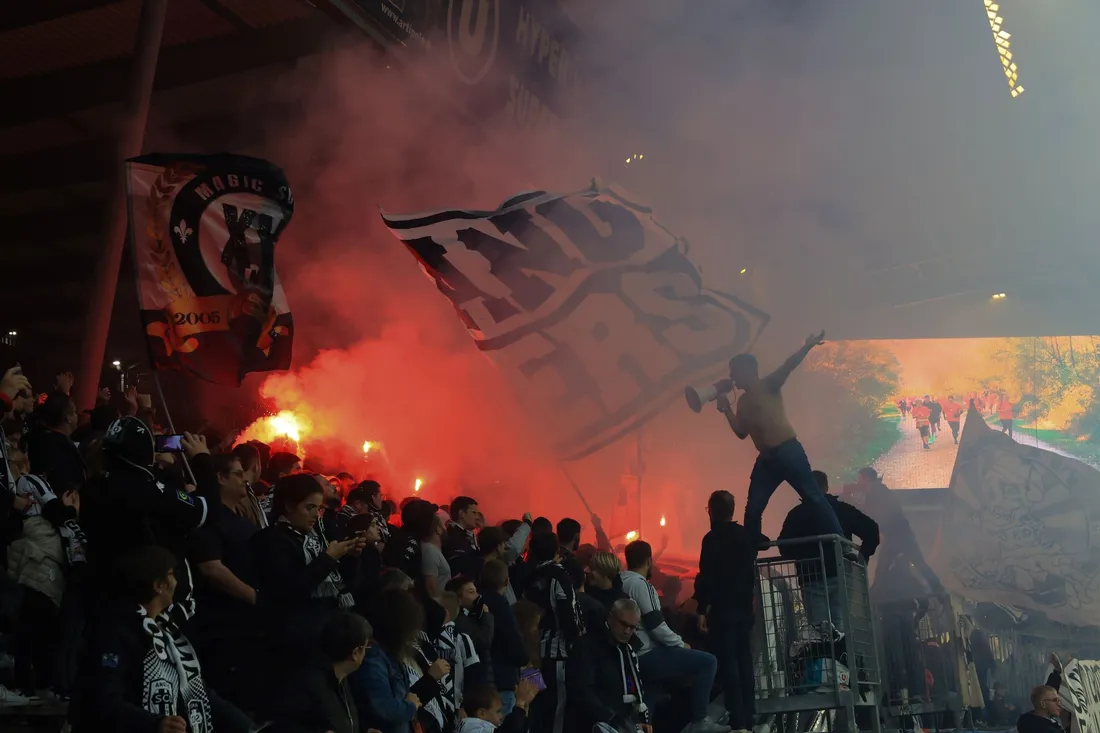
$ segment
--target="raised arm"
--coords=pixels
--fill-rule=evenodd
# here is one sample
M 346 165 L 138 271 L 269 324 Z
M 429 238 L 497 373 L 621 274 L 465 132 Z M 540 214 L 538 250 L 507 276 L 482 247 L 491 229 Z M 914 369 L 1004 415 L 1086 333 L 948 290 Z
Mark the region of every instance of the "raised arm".
M 824 343 L 825 331 L 810 335 L 800 349 L 793 354 L 779 367 L 764 379 L 774 390 L 782 387 L 790 375 L 802 362 L 811 350 L 816 346 Z

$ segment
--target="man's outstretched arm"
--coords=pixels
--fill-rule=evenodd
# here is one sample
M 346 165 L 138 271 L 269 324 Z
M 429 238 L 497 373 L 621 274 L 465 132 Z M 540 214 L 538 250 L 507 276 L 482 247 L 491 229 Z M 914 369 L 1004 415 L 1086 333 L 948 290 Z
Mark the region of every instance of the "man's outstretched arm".
M 802 362 L 811 350 L 816 346 L 824 343 L 825 331 L 810 335 L 806 340 L 803 347 L 790 356 L 782 365 L 764 379 L 770 387 L 777 389 L 782 387 L 790 375 Z

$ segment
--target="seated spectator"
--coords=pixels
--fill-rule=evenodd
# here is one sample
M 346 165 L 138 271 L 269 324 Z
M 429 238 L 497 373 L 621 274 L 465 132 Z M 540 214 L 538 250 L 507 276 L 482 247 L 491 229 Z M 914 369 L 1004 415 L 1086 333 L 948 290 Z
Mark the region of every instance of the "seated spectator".
M 630 599 L 622 599 L 615 602 L 606 617 L 603 630 L 583 636 L 573 646 L 566 668 L 566 718 L 568 731 L 592 731 L 601 723 L 616 731 L 633 730 L 649 723 L 649 711 L 644 700 L 643 684 L 636 652 L 642 646 L 635 634 L 643 619 L 637 603 Z
M 319 732 L 342 733 L 361 733 L 360 718 L 356 704 L 349 690 L 347 678 L 361 666 L 366 654 L 372 631 L 368 622 L 360 616 L 344 611 L 339 611 L 331 617 L 320 633 L 316 653 L 280 681 L 276 694 L 270 697 L 268 716 L 272 723 L 269 729 L 271 733 L 306 733 Z
M 488 657 L 491 661 L 492 679 L 501 697 L 504 715 L 510 713 L 516 704 L 516 692 L 520 670 L 529 664 L 529 658 L 513 607 L 504 593 L 508 585 L 508 566 L 500 560 L 489 560 L 484 565 L 481 576 L 482 600 L 494 618 L 494 630 Z
M 523 682 L 517 692 L 517 699 L 512 711 L 504 711 L 500 693 L 494 687 L 487 685 L 476 686 L 468 691 L 464 707 L 465 717 L 459 724 L 456 733 L 486 733 L 497 730 L 507 733 L 524 733 L 528 732 L 527 710 L 530 704 L 538 693 L 538 689 L 529 682 Z
M 449 671 L 449 664 L 442 660 L 429 664 L 425 675 L 423 654 L 419 644 L 425 620 L 424 611 L 410 592 L 394 589 L 381 593 L 377 598 L 371 615 L 375 642 L 368 650 L 362 666 L 350 676 L 349 684 L 363 723 L 385 733 L 410 733 L 414 720 L 436 731 L 442 731 L 443 715 L 439 700 L 443 691 L 439 682 Z M 426 706 L 431 706 L 423 715 L 419 711 Z
M 707 719 L 707 709 L 717 669 L 716 658 L 710 654 L 692 649 L 668 625 L 664 618 L 656 590 L 647 580 L 652 570 L 653 556 L 651 547 L 646 541 L 638 540 L 627 545 L 625 553 L 628 570 L 622 574 L 624 591 L 637 603 L 641 611 L 642 625 L 637 632 L 642 644 L 638 650 L 639 664 L 643 679 L 648 683 L 682 683 L 690 679 L 689 715 L 692 722 L 685 729 L 685 733 L 727 733 L 730 728 Z
M 126 552 L 118 559 L 113 577 L 116 585 L 115 609 L 92 628 L 80 675 L 80 685 L 72 714 L 75 730 L 96 733 L 103 731 L 157 731 L 161 733 L 214 730 L 229 733 L 248 733 L 253 727 L 252 721 L 206 686 L 194 647 L 165 611 L 172 605 L 176 586 L 175 572 L 176 558 L 168 550 L 158 547 L 141 547 Z

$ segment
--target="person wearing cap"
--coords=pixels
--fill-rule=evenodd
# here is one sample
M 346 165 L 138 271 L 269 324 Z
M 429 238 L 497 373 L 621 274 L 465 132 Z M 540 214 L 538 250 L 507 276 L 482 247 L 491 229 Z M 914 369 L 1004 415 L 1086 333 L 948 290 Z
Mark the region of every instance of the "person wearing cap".
M 771 374 L 761 378 L 755 356 L 746 353 L 733 357 L 729 363 L 730 387 L 744 390 L 737 402 L 736 412 L 724 393 L 719 395 L 717 407 L 725 416 L 731 429 L 739 439 L 751 438 L 759 453 L 751 474 L 744 516 L 744 526 L 750 537 L 755 537 L 761 533 L 762 516 L 774 492 L 785 480 L 819 516 L 825 534 L 843 535 L 843 531 L 834 511 L 817 485 L 806 453 L 787 417 L 781 390 L 786 381 L 814 347 L 824 342 L 824 331 L 807 337 L 804 345 Z
M 106 471 L 101 480 L 88 483 L 82 496 L 85 531 L 89 540 L 89 562 L 104 587 L 109 584 L 111 567 L 117 558 L 133 548 L 156 545 L 167 548 L 180 560 L 177 569 L 176 610 L 188 618 L 194 613 L 194 603 L 190 593 L 192 574 L 186 558 L 189 533 L 217 517 L 216 509 L 221 503 L 216 474 L 205 438 L 185 433 L 181 443 L 190 461 L 191 470 L 198 479 L 198 487 L 189 491 L 184 489 L 170 490 L 153 474 L 155 449 L 153 430 L 136 417 L 124 417 L 112 423 L 103 440 L 102 448 Z

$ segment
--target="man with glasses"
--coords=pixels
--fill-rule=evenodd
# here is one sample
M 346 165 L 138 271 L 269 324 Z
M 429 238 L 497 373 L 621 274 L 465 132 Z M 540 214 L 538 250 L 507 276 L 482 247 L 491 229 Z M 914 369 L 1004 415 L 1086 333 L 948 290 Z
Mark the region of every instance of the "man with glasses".
M 1053 669 L 1045 684 L 1033 688 L 1030 699 L 1034 709 L 1021 715 L 1018 720 L 1016 726 L 1018 733 L 1065 733 L 1066 729 L 1062 722 L 1062 702 L 1058 691 L 1060 687 L 1063 668 L 1057 654 L 1052 654 L 1050 659 Z
M 566 730 L 587 732 L 597 730 L 651 733 L 648 709 L 645 704 L 636 651 L 642 645 L 635 634 L 642 622 L 640 607 L 631 599 L 620 599 L 611 606 L 603 631 L 582 636 L 572 647 L 566 669 Z

